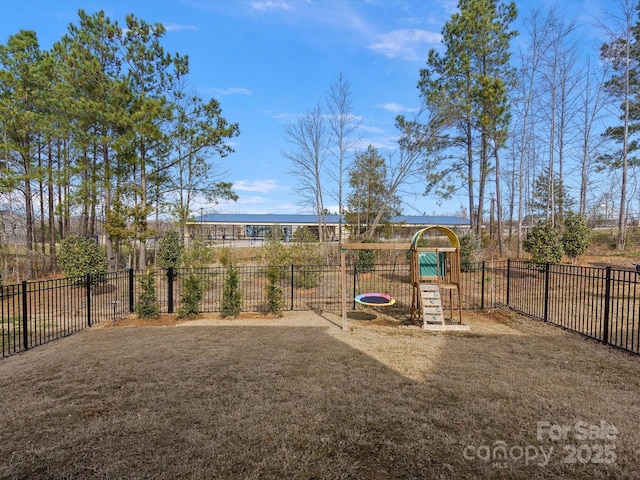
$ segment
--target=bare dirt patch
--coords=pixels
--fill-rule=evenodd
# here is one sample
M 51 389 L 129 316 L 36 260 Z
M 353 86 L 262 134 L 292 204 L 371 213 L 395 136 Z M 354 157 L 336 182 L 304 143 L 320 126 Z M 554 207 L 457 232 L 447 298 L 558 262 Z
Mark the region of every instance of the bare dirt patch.
M 466 312 L 463 320 L 471 326 L 471 333 L 428 333 L 415 326 L 349 318 L 350 331 L 342 331 L 340 316 L 325 312 L 286 312 L 282 317 L 256 316 L 226 319 L 214 316 L 157 327 L 95 328 L 0 361 L 0 459 L 0 478 L 24 479 L 81 478 L 360 479 L 422 478 L 623 479 L 638 478 L 637 465 L 640 455 L 639 416 L 640 360 L 554 327 L 519 316 Z M 578 422 L 597 428 L 604 422 L 617 428 L 615 438 L 577 438 Z M 567 437 L 560 440 L 538 435 L 538 422 L 570 428 Z M 507 457 L 496 459 L 491 452 L 498 446 L 507 446 Z M 606 445 L 616 458 L 596 456 Z M 523 457 L 527 447 L 536 448 L 537 458 Z M 581 457 L 571 457 L 571 448 L 580 449 Z M 552 453 L 545 464 L 540 449 Z
M 141 326 L 175 326 L 179 321 L 175 315 L 164 314 L 159 316 L 158 318 L 141 318 L 134 314 L 132 314 L 118 321 L 114 324 L 107 324 L 106 326 L 122 327 Z

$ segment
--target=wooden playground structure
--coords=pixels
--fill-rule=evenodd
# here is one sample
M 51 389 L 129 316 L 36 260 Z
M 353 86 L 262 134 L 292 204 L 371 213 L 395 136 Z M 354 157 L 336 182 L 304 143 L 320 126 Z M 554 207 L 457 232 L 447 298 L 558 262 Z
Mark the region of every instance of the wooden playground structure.
M 469 326 L 462 324 L 460 246 L 457 235 L 447 227 L 433 226 L 422 229 L 415 234 L 410 244 L 398 244 L 346 243 L 341 246 L 341 310 L 344 330 L 348 330 L 346 287 L 346 252 L 353 250 L 403 250 L 410 253 L 410 271 L 412 291 L 411 318 L 417 322 L 421 321 L 423 329 L 436 331 L 459 330 L 469 330 Z M 449 247 L 419 246 L 426 233 L 442 233 L 449 239 Z M 452 324 L 446 324 L 442 302 L 444 295 L 448 295 Z M 453 324 L 455 309 L 458 313 L 459 324 Z

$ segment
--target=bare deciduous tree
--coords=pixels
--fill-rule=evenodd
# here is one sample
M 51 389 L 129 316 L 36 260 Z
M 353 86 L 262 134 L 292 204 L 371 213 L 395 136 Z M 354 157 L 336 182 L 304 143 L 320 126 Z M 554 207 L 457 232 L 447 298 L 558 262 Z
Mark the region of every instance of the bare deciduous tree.
M 346 80 L 341 72 L 336 80 L 331 83 L 326 99 L 328 111 L 328 123 L 332 153 L 335 168 L 330 169 L 329 174 L 336 186 L 335 199 L 338 204 L 339 223 L 338 230 L 338 240 L 342 240 L 342 220 L 344 197 L 344 174 L 349 168 L 349 155 L 355 148 L 361 137 L 357 132 L 361 124 L 361 119 L 353 114 L 352 95 L 350 83 Z
M 285 141 L 291 145 L 291 150 L 283 151 L 283 156 L 291 162 L 290 173 L 298 179 L 298 184 L 296 191 L 300 205 L 310 207 L 318 217 L 319 240 L 324 242 L 326 235 L 325 211 L 323 193 L 323 185 L 324 165 L 328 154 L 327 127 L 320 105 L 316 105 L 313 109 L 307 111 L 293 122 L 288 123 L 285 127 Z
M 605 85 L 607 89 L 619 102 L 619 108 L 621 124 L 607 129 L 606 135 L 610 138 L 621 143 L 621 150 L 618 158 L 609 157 L 604 159 L 609 165 L 620 169 L 621 178 L 618 223 L 618 232 L 616 246 L 617 250 L 623 250 L 625 246 L 627 199 L 627 181 L 629 164 L 630 144 L 629 138 L 632 120 L 632 111 L 636 106 L 639 86 L 637 77 L 638 61 L 635 43 L 637 39 L 635 35 L 633 21 L 637 11 L 637 0 L 616 0 L 615 8 L 608 12 L 610 23 L 614 27 L 601 26 L 611 40 L 602 46 L 601 54 L 604 60 L 611 61 L 612 75 Z

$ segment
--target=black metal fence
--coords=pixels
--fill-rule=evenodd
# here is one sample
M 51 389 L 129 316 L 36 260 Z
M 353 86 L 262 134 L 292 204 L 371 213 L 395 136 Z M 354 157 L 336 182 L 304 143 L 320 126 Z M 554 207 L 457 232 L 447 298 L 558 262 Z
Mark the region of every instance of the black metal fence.
M 615 269 L 609 266 L 604 268 L 551 264 L 535 264 L 519 261 L 508 261 L 506 275 L 508 280 L 505 305 L 514 310 L 535 318 L 554 324 L 632 353 L 640 354 L 640 275 L 634 270 Z
M 123 271 L 101 275 L 99 279 L 86 276 L 28 282 L 24 281 L 19 284 L 0 286 L 0 324 L 2 332 L 1 345 L 3 357 L 49 342 L 106 321 L 114 321 L 125 316 L 131 310 L 131 286 L 134 282 L 134 271 Z
M 464 309 L 483 309 L 507 307 L 529 316 L 552 323 L 630 352 L 640 354 L 640 276 L 634 271 L 605 268 L 509 261 L 463 263 L 462 305 Z M 143 272 L 130 270 L 106 274 L 99 277 L 79 277 L 28 282 L 0 287 L 0 325 L 2 329 L 1 348 L 3 357 L 70 335 L 99 323 L 116 322 L 134 312 L 141 290 L 139 279 Z M 281 268 L 278 283 L 284 303 L 284 310 L 341 310 L 340 266 L 290 265 Z M 396 308 L 409 310 L 411 306 L 411 290 L 409 264 L 377 265 L 371 272 L 357 272 L 355 265 L 348 269 L 346 286 L 351 308 L 355 308 L 354 297 L 361 293 L 374 292 L 390 293 L 396 300 Z M 237 267 L 243 312 L 268 312 L 266 267 Z M 177 313 L 185 289 L 184 280 L 193 270 L 179 269 L 155 272 L 155 284 L 158 304 L 162 313 Z M 220 267 L 194 270 L 203 285 L 203 296 L 200 306 L 202 313 L 220 312 L 228 269 Z

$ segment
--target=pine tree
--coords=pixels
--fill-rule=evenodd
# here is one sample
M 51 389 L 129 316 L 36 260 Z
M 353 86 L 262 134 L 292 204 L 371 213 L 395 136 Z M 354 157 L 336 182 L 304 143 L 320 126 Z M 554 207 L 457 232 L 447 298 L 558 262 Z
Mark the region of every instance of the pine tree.
M 225 141 L 238 135 L 239 129 L 237 124 L 229 124 L 222 115 L 222 111 L 219 102 L 214 99 L 205 102 L 199 97 L 179 89 L 173 93 L 173 112 L 168 141 L 172 147 L 167 160 L 170 166 L 167 191 L 176 192 L 177 202 L 171 205 L 171 211 L 178 223 L 180 230 L 180 237 L 184 243 L 186 225 L 193 215 L 193 207 L 196 199 L 202 198 L 211 203 L 216 203 L 222 200 L 237 200 L 238 196 L 232 189 L 232 184 L 221 180 L 222 171 L 217 170 L 213 158 L 218 155 L 222 159 L 234 151 Z
M 165 176 L 161 175 L 160 162 L 166 155 L 167 141 L 161 124 L 170 116 L 170 104 L 167 98 L 169 93 L 175 86 L 178 79 L 188 71 L 188 62 L 186 57 L 165 53 L 160 41 L 166 32 L 165 27 L 159 23 L 152 25 L 129 14 L 126 18 L 126 32 L 124 36 L 124 60 L 128 67 L 127 75 L 129 90 L 131 97 L 127 137 L 135 172 L 135 207 L 134 221 L 140 243 L 139 252 L 139 262 L 143 268 L 146 263 L 146 240 L 150 234 L 147 219 L 151 211 L 150 194 L 154 182 L 166 180 Z
M 510 61 L 509 43 L 516 33 L 508 27 L 515 19 L 517 14 L 514 2 L 506 4 L 498 0 L 461 0 L 458 5 L 460 11 L 452 16 L 443 29 L 444 54 L 433 48 L 428 54 L 427 67 L 420 72 L 421 77 L 418 86 L 427 107 L 438 113 L 443 123 L 449 125 L 453 131 L 445 148 L 457 147 L 463 150 L 458 163 L 438 165 L 439 172 L 431 172 L 431 178 L 436 181 L 426 186 L 429 191 L 442 181 L 449 183 L 443 191 L 451 191 L 461 187 L 467 190 L 469 202 L 470 224 L 479 235 L 481 229 L 484 198 L 487 181 L 491 172 L 498 173 L 498 152 L 505 140 L 509 121 L 507 90 L 513 76 Z M 495 170 L 491 165 L 492 155 L 496 163 Z M 476 188 L 479 200 L 476 205 Z M 456 157 L 449 157 L 454 163 Z
M 36 33 L 32 31 L 23 30 L 9 37 L 6 45 L 0 45 L 0 116 L 4 129 L 2 140 L 4 152 L 13 152 L 10 168 L 3 172 L 3 176 L 8 176 L 10 182 L 20 184 L 23 198 L 26 228 L 27 278 L 32 278 L 32 256 L 34 249 L 34 227 L 36 223 L 34 213 L 34 195 L 32 183 L 39 175 L 35 154 L 38 150 L 37 144 L 41 137 L 45 122 L 44 112 L 50 83 L 44 74 L 43 64 L 43 53 L 40 49 Z
M 618 24 L 617 37 L 612 39 L 601 47 L 601 58 L 611 64 L 613 73 L 605 85 L 606 89 L 618 103 L 620 124 L 607 128 L 604 135 L 620 145 L 619 151 L 604 155 L 601 159 L 602 163 L 613 170 L 619 170 L 621 175 L 618 226 L 616 245 L 618 250 L 624 250 L 626 237 L 628 182 L 629 168 L 638 162 L 634 155 L 640 147 L 639 142 L 634 138 L 640 128 L 637 112 L 640 104 L 640 52 L 638 48 L 638 42 L 640 38 L 640 23 L 637 18 L 638 14 L 637 2 L 628 0 L 618 2 L 614 18 Z
M 127 96 L 121 59 L 122 29 L 117 22 L 112 22 L 102 10 L 90 16 L 83 10 L 78 11 L 79 20 L 77 24 L 70 24 L 66 35 L 54 45 L 53 52 L 57 67 L 57 110 L 67 132 L 61 132 L 60 141 L 70 134 L 70 147 L 79 151 L 75 165 L 68 165 L 74 171 L 81 172 L 77 182 L 77 194 L 71 199 L 80 204 L 83 214 L 82 235 L 95 235 L 96 217 L 100 205 L 106 213 L 105 234 L 105 245 L 111 269 L 117 269 L 122 239 L 131 237 L 130 231 L 125 233 L 128 214 L 122 194 L 114 191 L 129 175 L 131 171 L 124 155 L 117 154 L 119 138 L 125 130 Z
M 548 173 L 549 169 L 545 168 L 543 172 L 534 179 L 534 191 L 530 207 L 534 215 L 539 219 L 553 219 L 553 224 L 559 227 L 563 224 L 564 214 L 564 210 L 569 210 L 575 206 L 575 199 L 570 196 L 564 183 L 558 175 L 554 175 L 553 182 L 553 199 L 549 198 L 550 189 L 548 188 L 550 181 Z
M 376 219 L 381 211 L 381 218 L 382 223 L 388 222 L 392 216 L 398 214 L 401 201 L 397 195 L 390 194 L 387 182 L 387 168 L 385 160 L 373 146 L 369 145 L 366 151 L 357 155 L 349 171 L 349 178 L 348 182 L 351 188 L 351 192 L 347 198 L 348 211 L 346 218 L 347 223 L 351 225 L 352 231 L 356 238 L 365 238 L 375 235 Z

